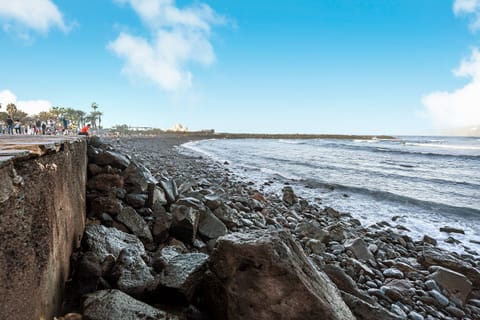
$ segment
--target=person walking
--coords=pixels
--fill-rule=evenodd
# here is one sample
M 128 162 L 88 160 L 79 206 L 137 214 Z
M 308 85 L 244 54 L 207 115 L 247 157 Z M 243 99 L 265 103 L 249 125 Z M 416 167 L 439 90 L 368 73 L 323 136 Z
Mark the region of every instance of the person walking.
M 14 123 L 13 119 L 10 117 L 8 117 L 6 121 L 7 125 L 7 133 L 13 135 L 13 131 Z

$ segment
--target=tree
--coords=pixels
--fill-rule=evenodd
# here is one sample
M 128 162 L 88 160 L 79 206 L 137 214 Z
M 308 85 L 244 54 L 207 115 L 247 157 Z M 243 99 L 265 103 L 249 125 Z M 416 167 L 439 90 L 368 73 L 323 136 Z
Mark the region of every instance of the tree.
M 7 112 L 12 119 L 17 111 L 17 108 L 15 104 L 11 103 L 9 103 L 6 107 Z
M 98 106 L 99 105 L 95 102 L 92 102 L 91 107 L 93 110 L 90 114 L 90 119 L 92 123 L 92 127 L 95 128 L 97 128 L 96 120 L 97 116 L 98 116 L 102 115 L 97 112 Z

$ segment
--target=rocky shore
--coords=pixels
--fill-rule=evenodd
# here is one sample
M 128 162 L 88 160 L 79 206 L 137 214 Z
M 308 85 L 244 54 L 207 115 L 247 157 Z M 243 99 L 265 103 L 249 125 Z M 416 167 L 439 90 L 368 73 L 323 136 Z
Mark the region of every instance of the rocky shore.
M 227 163 L 221 164 L 199 156 L 179 153 L 175 146 L 192 139 L 206 138 L 202 135 L 194 136 L 169 135 L 162 137 L 125 138 L 101 141 L 92 138 L 88 146 L 87 226 L 80 249 L 72 257 L 74 266 L 65 297 L 65 316 L 59 319 L 254 319 L 480 319 L 480 264 L 478 256 L 448 252 L 436 247 L 436 241 L 427 235 L 420 241 L 413 241 L 395 221 L 383 221 L 372 226 L 365 226 L 348 214 L 314 204 L 296 196 L 292 187 L 285 185 L 280 196 L 264 194 L 247 181 L 241 181 L 230 172 Z

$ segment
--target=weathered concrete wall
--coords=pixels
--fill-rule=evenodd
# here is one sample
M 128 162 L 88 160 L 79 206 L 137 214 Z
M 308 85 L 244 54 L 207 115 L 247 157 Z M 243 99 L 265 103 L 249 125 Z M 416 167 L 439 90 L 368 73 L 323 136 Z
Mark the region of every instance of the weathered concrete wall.
M 85 222 L 85 192 L 87 159 L 86 154 L 86 142 L 83 138 L 29 137 L 17 138 L 0 136 L 0 319 L 50 319 L 60 310 L 64 285 L 68 277 L 72 250 L 80 244 Z

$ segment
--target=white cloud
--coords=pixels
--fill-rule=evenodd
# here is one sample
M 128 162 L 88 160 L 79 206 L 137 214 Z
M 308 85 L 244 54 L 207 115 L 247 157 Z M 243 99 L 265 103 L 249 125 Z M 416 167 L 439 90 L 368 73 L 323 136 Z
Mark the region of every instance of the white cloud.
M 470 25 L 470 28 L 474 31 L 480 29 L 480 0 L 455 0 L 454 2 L 453 9 L 455 14 L 457 15 L 466 14 L 470 14 L 474 16 Z
M 480 125 L 480 50 L 474 48 L 469 59 L 463 60 L 458 68 L 452 72 L 459 77 L 467 77 L 472 78 L 470 82 L 462 88 L 456 90 L 452 92 L 440 91 L 434 92 L 427 95 L 422 98 L 422 102 L 426 108 L 425 112 L 432 120 L 435 125 L 441 128 L 456 128 Z
M 17 100 L 16 95 L 9 90 L 0 91 L 0 103 L 2 107 L 0 111 L 5 112 L 7 104 L 11 103 L 15 104 L 18 110 L 25 112 L 30 115 L 37 114 L 42 111 L 49 111 L 52 105 L 49 101 L 45 100 Z
M 192 73 L 187 69 L 189 62 L 196 62 L 204 66 L 210 66 L 215 60 L 215 55 L 210 40 L 212 26 L 225 23 L 225 19 L 217 14 L 206 4 L 197 4 L 183 8 L 178 8 L 173 0 L 114 0 L 120 4 L 129 4 L 139 16 L 150 31 L 150 38 L 140 37 L 123 32 L 113 41 L 108 44 L 108 48 L 126 61 L 122 71 L 132 77 L 146 78 L 167 91 L 173 91 L 191 86 Z
M 62 14 L 54 3 L 50 0 L 0 0 L 0 20 L 2 23 L 4 31 L 13 32 L 23 37 L 28 37 L 26 30 L 30 30 L 45 34 L 51 29 L 55 27 L 65 32 L 69 30 L 66 25 Z

